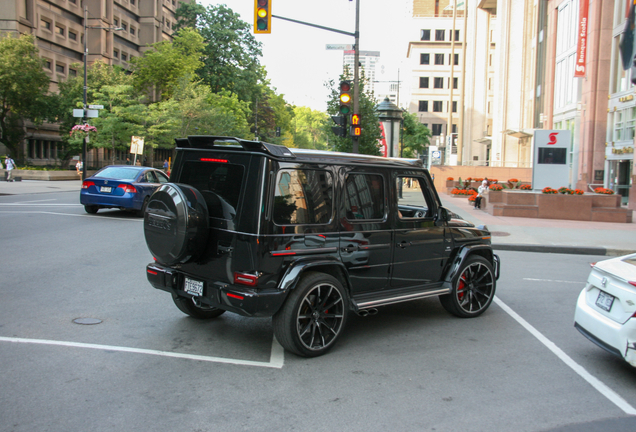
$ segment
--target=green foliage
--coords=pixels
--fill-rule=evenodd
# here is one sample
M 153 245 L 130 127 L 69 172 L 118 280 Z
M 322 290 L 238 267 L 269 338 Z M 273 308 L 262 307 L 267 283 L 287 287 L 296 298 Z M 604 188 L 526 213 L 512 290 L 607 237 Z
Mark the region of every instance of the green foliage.
M 197 72 L 203 82 L 210 86 L 212 92 L 218 93 L 225 89 L 238 95 L 240 100 L 254 102 L 261 94 L 258 86 L 265 81 L 265 70 L 261 67 L 259 59 L 262 55 L 261 44 L 255 38 L 251 30 L 251 25 L 241 20 L 239 15 L 225 5 L 211 5 L 206 8 L 200 5 L 182 3 L 176 12 L 177 21 L 177 28 L 196 28 L 202 36 L 205 43 L 203 65 Z
M 185 77 L 194 78 L 195 72 L 202 67 L 203 63 L 200 59 L 205 46 L 203 39 L 196 30 L 189 28 L 183 28 L 176 33 L 172 42 L 168 41 L 157 42 L 152 45 L 152 50 L 145 51 L 142 57 L 131 57 L 131 62 L 135 85 L 138 90 L 147 92 L 154 89 L 163 100 L 171 98 L 175 86 Z
M 39 57 L 37 49 L 34 44 L 34 37 L 30 35 L 21 35 L 17 37 L 10 34 L 0 37 L 0 142 L 6 146 L 15 159 L 20 160 L 22 155 L 18 151 L 21 143 L 25 136 L 24 121 L 29 120 L 37 124 L 52 116 L 50 112 L 55 105 L 48 95 L 49 79 L 43 69 L 43 60 Z
M 325 132 L 326 124 L 332 120 L 323 112 L 314 110 L 308 107 L 294 107 L 293 132 L 293 139 L 292 146 L 298 148 L 303 148 L 324 150 L 328 149 L 326 139 Z
M 402 117 L 403 115 L 402 142 L 401 157 L 408 158 L 414 158 L 425 153 L 425 149 L 430 143 L 431 134 L 429 129 L 421 123 L 420 123 L 415 114 L 403 110 Z
M 363 75 L 360 79 L 359 102 L 359 112 L 361 119 L 362 134 L 359 138 L 359 154 L 380 155 L 379 142 L 382 136 L 379 124 L 379 119 L 376 110 L 377 103 L 372 92 L 365 91 L 365 79 Z M 331 130 L 333 123 L 330 118 L 324 129 L 329 139 L 329 146 L 334 150 L 344 152 L 352 152 L 353 144 L 350 136 L 344 137 L 336 137 Z M 330 115 L 337 115 L 339 104 L 339 82 L 345 79 L 352 80 L 346 72 L 340 78 L 338 82 L 331 80 L 324 85 L 331 90 L 331 96 L 327 103 L 328 107 L 327 112 Z

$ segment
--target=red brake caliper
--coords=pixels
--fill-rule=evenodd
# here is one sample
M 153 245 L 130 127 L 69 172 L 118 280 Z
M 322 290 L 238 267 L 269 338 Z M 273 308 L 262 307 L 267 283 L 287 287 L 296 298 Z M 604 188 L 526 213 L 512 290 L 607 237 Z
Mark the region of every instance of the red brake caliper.
M 457 292 L 458 300 L 461 301 L 463 300 L 464 296 L 465 295 L 464 288 L 466 285 L 463 279 L 463 278 L 460 278 Z M 462 277 L 465 275 L 463 273 Z

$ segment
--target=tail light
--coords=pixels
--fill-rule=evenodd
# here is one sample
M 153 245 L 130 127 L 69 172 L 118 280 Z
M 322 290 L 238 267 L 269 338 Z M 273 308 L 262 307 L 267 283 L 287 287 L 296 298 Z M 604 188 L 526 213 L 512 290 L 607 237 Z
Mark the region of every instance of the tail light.
M 636 281 L 630 281 L 627 283 L 631 284 L 631 285 L 636 287 Z
M 136 193 L 137 191 L 135 187 L 131 185 L 125 184 L 121 184 L 117 187 L 120 188 L 124 189 L 124 193 L 128 192 L 129 193 Z
M 93 186 L 96 184 L 92 181 L 84 181 L 82 184 L 82 189 L 87 189 L 91 186 Z
M 258 280 L 258 276 L 252 274 L 236 272 L 234 274 L 234 283 L 236 284 L 240 284 L 250 286 L 256 286 Z

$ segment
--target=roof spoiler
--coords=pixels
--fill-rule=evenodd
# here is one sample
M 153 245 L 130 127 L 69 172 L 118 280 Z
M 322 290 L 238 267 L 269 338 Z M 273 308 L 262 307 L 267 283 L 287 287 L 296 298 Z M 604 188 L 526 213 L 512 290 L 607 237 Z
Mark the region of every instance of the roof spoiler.
M 185 138 L 179 138 L 175 139 L 176 146 L 180 148 L 221 149 L 230 147 L 232 150 L 241 149 L 246 151 L 255 152 L 266 153 L 274 156 L 291 158 L 296 157 L 287 147 L 268 143 L 260 141 L 254 141 L 246 140 L 234 137 L 214 136 L 206 136 L 196 135 Z

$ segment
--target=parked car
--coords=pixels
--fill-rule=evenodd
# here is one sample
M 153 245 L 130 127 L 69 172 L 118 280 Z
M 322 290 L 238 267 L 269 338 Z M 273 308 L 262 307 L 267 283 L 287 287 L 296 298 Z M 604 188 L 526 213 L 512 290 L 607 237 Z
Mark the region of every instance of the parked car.
M 636 253 L 606 260 L 593 264 L 586 286 L 579 295 L 575 310 L 574 325 L 582 334 L 595 344 L 609 352 L 625 360 L 632 366 L 636 367 Z
M 486 312 L 493 299 L 499 272 L 499 260 L 492 250 L 489 230 L 455 218 L 442 206 L 429 174 L 420 161 L 298 149 L 235 138 L 203 136 L 176 139 L 177 151 L 170 182 L 160 186 L 150 199 L 144 217 L 144 236 L 155 261 L 147 265 L 147 279 L 155 288 L 169 292 L 178 309 L 192 317 L 202 319 L 215 318 L 227 311 L 250 317 L 272 317 L 275 336 L 285 349 L 306 358 L 321 355 L 333 347 L 345 328 L 349 311 L 363 315 L 376 313 L 379 306 L 437 296 L 445 309 L 456 316 L 471 318 Z
M 86 213 L 95 214 L 102 208 L 118 208 L 125 210 L 133 211 L 142 217 L 145 208 L 153 192 L 161 185 L 169 182 L 168 176 L 158 169 L 145 167 L 122 165 L 111 165 L 103 168 L 83 182 L 80 194 L 80 203 L 84 205 Z

